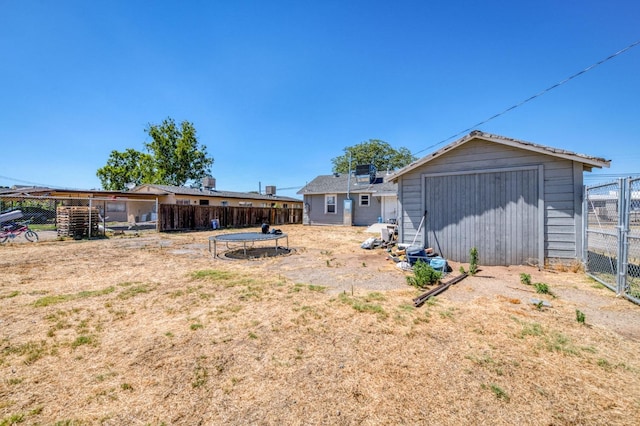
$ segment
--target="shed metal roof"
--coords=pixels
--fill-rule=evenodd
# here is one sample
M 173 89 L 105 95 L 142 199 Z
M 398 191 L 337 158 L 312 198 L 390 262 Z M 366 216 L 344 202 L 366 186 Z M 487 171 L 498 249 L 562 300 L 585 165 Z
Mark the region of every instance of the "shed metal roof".
M 399 177 L 433 160 L 458 147 L 474 139 L 480 139 L 490 142 L 527 150 L 583 163 L 587 170 L 589 170 L 594 167 L 601 168 L 610 166 L 610 161 L 603 158 L 584 155 L 565 150 L 516 139 L 506 137 L 475 130 L 467 135 L 436 151 L 400 169 L 393 173 L 385 179 L 392 182 L 396 182 Z

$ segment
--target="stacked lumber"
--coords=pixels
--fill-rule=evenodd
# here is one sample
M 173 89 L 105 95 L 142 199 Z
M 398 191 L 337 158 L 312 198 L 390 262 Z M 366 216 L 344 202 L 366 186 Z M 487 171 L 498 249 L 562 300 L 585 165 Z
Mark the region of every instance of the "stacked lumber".
M 59 206 L 57 209 L 57 232 L 59 236 L 71 237 L 77 239 L 98 235 L 98 230 L 99 216 L 98 209 L 94 207 L 82 206 Z

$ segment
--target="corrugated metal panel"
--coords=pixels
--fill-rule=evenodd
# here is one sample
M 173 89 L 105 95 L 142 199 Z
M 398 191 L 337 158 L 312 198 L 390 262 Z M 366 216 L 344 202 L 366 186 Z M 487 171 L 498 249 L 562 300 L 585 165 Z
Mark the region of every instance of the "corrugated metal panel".
M 470 249 L 475 246 L 478 250 L 481 265 L 509 265 L 524 264 L 539 257 L 538 246 L 540 233 L 538 207 L 539 202 L 538 191 L 538 169 L 525 169 L 498 172 L 457 174 L 425 177 L 425 204 L 428 214 L 425 228 L 427 244 L 440 251 L 442 255 L 453 261 L 468 262 Z

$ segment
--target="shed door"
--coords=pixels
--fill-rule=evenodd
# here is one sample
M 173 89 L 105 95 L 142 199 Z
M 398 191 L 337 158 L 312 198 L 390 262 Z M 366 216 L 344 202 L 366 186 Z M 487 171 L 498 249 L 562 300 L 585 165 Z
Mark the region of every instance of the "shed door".
M 539 222 L 538 169 L 533 169 L 425 177 L 425 208 L 427 212 L 425 231 L 425 241 L 445 258 L 456 262 L 469 263 L 469 249 L 477 247 L 480 265 L 517 265 L 539 260 L 539 237 L 541 225 Z

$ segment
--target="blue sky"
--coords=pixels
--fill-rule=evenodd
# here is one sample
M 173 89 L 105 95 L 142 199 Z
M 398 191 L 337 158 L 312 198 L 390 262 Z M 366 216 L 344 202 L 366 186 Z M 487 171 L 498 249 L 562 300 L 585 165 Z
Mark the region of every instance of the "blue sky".
M 0 185 L 41 184 L 54 187 L 86 189 L 101 187 L 95 171 L 105 165 L 112 150 L 143 149 L 148 124 L 159 124 L 168 117 L 192 122 L 214 163 L 212 173 L 220 190 L 253 191 L 275 184 L 279 195 L 296 196 L 295 192 L 317 175 L 331 173 L 331 159 L 344 153 L 344 148 L 372 139 L 380 139 L 422 157 L 454 140 L 438 143 L 547 88 L 640 40 L 640 2 L 633 0 L 447 1 L 299 1 L 0 0 L 0 148 L 3 152 Z M 553 90 L 477 128 L 488 132 L 612 160 L 611 168 L 585 174 L 587 184 L 608 181 L 616 176 L 640 173 L 640 46 L 636 46 Z

